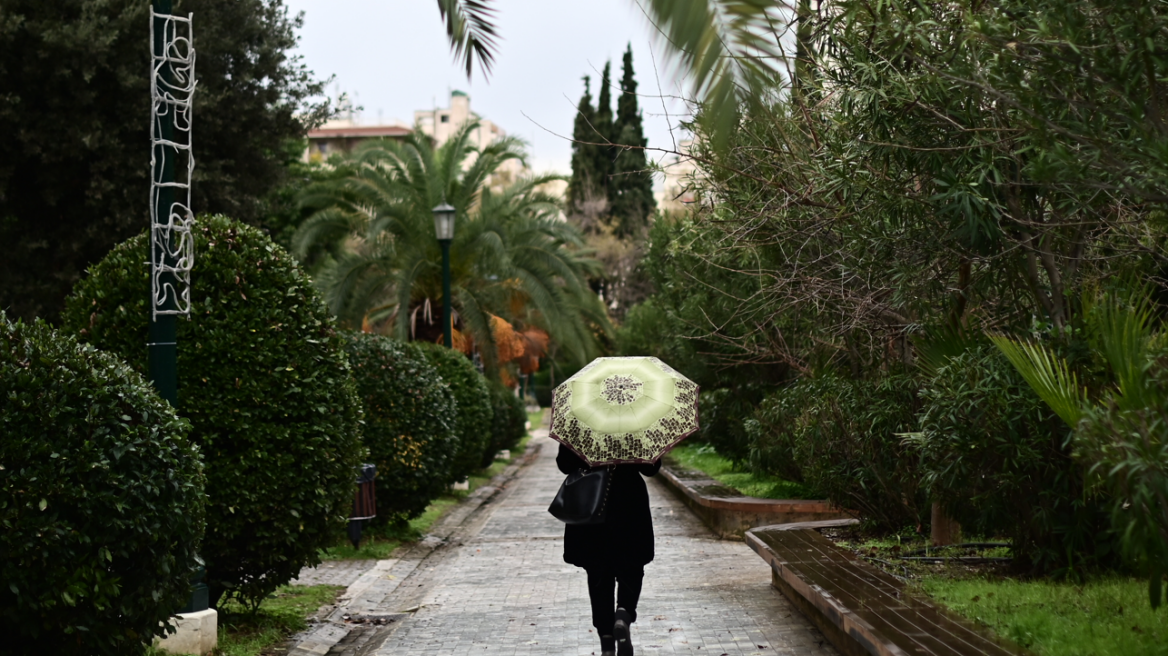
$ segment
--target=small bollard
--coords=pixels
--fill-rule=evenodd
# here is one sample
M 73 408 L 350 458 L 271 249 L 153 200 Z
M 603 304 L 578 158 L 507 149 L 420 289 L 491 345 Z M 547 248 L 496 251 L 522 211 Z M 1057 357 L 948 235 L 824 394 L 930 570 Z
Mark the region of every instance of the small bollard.
M 376 472 L 376 466 L 372 464 L 362 464 L 358 470 L 357 485 L 352 514 L 349 519 L 348 530 L 348 536 L 355 549 L 359 548 L 364 524 L 376 516 L 375 484 Z

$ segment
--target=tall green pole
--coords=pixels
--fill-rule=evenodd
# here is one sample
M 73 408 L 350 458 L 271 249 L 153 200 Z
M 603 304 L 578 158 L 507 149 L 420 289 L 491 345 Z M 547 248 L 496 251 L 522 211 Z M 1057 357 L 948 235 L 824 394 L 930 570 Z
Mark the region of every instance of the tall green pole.
M 452 239 L 440 239 L 439 241 L 442 251 L 443 306 L 443 330 L 444 342 L 447 348 L 453 348 L 452 333 L 452 314 L 450 260 L 450 247 Z
M 157 102 L 152 97 L 152 157 L 158 164 L 152 168 L 152 223 L 150 233 L 151 267 L 159 267 L 160 271 L 151 271 L 149 311 L 151 316 L 148 333 L 148 374 L 159 395 L 178 410 L 177 377 L 177 315 L 173 313 L 179 309 L 177 296 L 182 282 L 174 271 L 179 263 L 174 255 L 180 244 L 174 230 L 156 231 L 153 222 L 170 223 L 175 199 L 176 161 L 180 149 L 173 147 L 176 116 L 179 108 L 171 102 Z M 176 25 L 167 19 L 172 14 L 172 0 L 152 0 L 152 66 L 158 66 L 158 82 L 167 86 L 174 85 L 176 78 L 172 65 L 167 59 L 166 45 L 174 40 Z M 192 592 L 186 606 L 178 613 L 189 613 L 206 610 L 209 606 L 209 590 L 204 582 L 205 568 L 200 563 L 192 578 Z
M 156 300 L 152 274 L 150 309 L 152 316 L 149 329 L 148 348 L 148 372 L 151 380 L 161 396 L 177 410 L 177 354 L 176 333 L 177 317 L 172 314 L 160 314 L 154 311 Z M 169 216 L 174 199 L 175 159 L 172 149 L 159 143 L 173 141 L 175 107 L 168 103 L 161 103 L 152 119 L 152 129 L 154 133 L 154 156 L 161 164 L 154 172 L 156 187 L 154 216 L 161 220 Z M 166 31 L 172 28 L 163 17 L 154 16 L 152 49 L 156 62 L 165 57 Z M 167 245 L 158 244 L 151 229 L 151 262 L 173 267 L 176 263 Z M 160 289 L 177 289 L 179 280 L 173 273 L 162 272 L 158 281 Z M 154 13 L 165 16 L 171 14 L 172 0 L 153 0 Z M 177 301 L 172 293 L 166 293 L 160 310 L 177 310 Z M 160 77 L 167 82 L 174 80 L 171 65 L 165 61 L 161 65 Z

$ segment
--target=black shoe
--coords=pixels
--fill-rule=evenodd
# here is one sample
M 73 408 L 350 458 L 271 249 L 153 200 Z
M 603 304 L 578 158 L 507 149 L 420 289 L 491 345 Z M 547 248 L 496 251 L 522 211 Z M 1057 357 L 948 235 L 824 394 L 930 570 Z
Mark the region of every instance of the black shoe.
M 613 632 L 617 645 L 617 649 L 616 656 L 633 656 L 634 652 L 630 637 L 630 633 L 629 628 L 632 621 L 630 613 L 624 609 L 617 607 L 615 614 L 615 620 Z
M 609 635 L 600 636 L 601 644 L 601 650 L 602 648 L 601 656 L 615 656 L 616 652 L 615 650 L 616 641 L 614 637 Z

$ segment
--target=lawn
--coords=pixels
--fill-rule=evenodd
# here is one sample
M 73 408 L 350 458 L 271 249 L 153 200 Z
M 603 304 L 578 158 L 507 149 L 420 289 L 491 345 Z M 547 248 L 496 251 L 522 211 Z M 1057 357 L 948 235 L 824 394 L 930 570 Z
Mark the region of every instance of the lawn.
M 1150 610 L 1146 581 L 1112 574 L 1094 576 L 1081 584 L 1057 580 L 1016 578 L 1008 562 L 974 564 L 957 562 L 933 563 L 901 559 L 905 556 L 1008 558 L 1008 547 L 965 546 L 929 547 L 927 536 L 906 530 L 900 534 L 871 536 L 856 527 L 826 530 L 825 536 L 864 559 L 907 582 L 914 589 L 976 623 L 992 628 L 996 633 L 1040 656 L 1168 656 L 1168 608 Z M 968 536 L 969 543 L 1001 543 L 1003 539 Z
M 920 580 L 920 587 L 934 598 L 961 615 L 992 628 L 999 634 L 1041 656 L 1168 656 L 1168 608 L 1150 609 L 1146 581 L 1115 576 L 1103 577 L 1081 584 L 1043 580 L 1020 581 L 1011 579 L 979 578 L 956 579 L 945 576 L 930 576 Z
M 723 484 L 736 489 L 746 496 L 771 499 L 812 499 L 819 498 L 803 485 L 772 476 L 754 474 L 720 455 L 709 445 L 683 443 L 670 451 L 669 455 L 683 467 L 701 471 Z

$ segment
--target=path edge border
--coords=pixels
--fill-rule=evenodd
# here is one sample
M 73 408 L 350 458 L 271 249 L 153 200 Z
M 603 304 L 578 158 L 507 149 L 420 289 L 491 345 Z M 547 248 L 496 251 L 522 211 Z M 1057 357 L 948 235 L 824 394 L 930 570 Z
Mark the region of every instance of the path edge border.
M 683 470 L 665 456 L 659 475 L 664 484 L 721 539 L 744 540 L 747 532 L 753 528 L 781 524 L 835 520 L 854 519 L 854 514 L 834 506 L 828 500 L 767 499 L 745 496 L 700 472 Z M 714 488 L 736 494 L 715 496 L 703 493 L 701 488 Z

